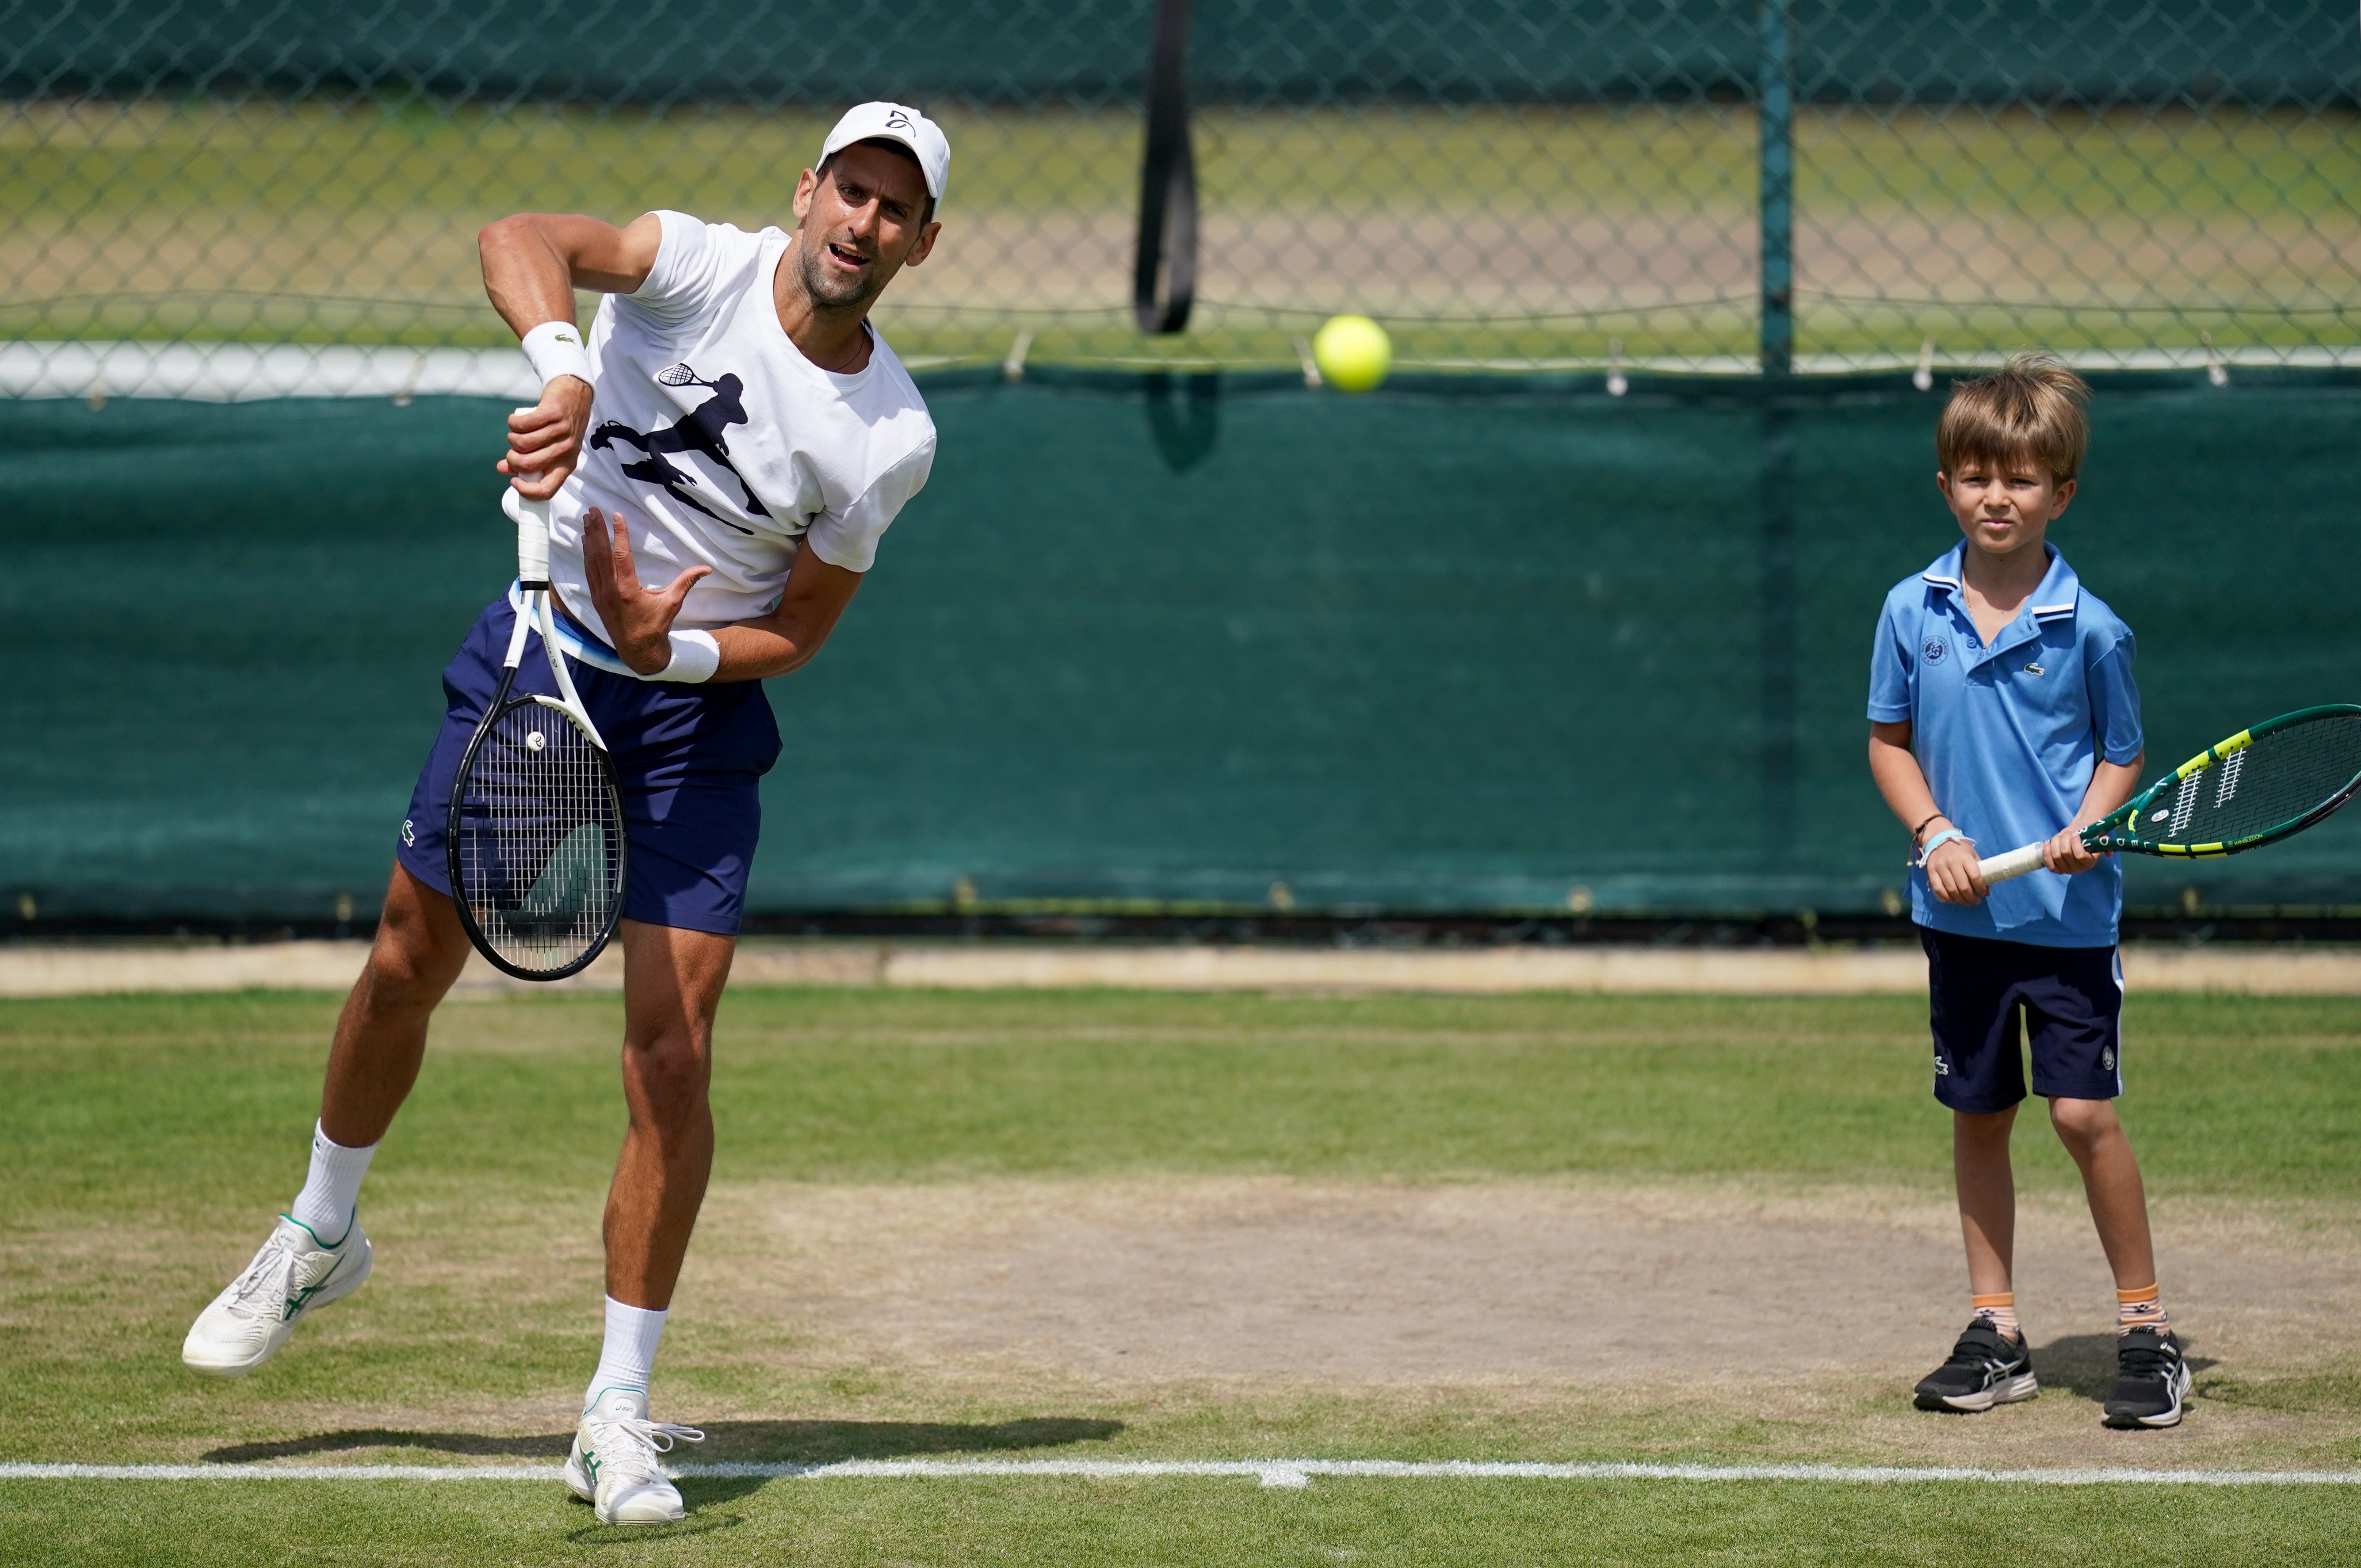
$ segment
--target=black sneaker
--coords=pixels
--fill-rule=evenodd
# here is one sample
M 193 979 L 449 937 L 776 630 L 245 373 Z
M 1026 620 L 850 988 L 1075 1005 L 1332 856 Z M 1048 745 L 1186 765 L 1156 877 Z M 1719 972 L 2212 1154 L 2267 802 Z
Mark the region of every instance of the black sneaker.
M 2170 1428 L 2182 1420 L 2182 1402 L 2191 1387 L 2191 1374 L 2185 1362 L 2180 1342 L 2171 1331 L 2136 1330 L 2119 1336 L 2119 1375 L 2103 1403 L 2103 1424 L 2113 1429 Z
M 1921 1409 L 1980 1412 L 2000 1403 L 2028 1399 L 2037 1396 L 2038 1387 L 2026 1345 L 2004 1336 L 1980 1316 L 1962 1332 L 1947 1362 L 1916 1386 L 1915 1403 Z

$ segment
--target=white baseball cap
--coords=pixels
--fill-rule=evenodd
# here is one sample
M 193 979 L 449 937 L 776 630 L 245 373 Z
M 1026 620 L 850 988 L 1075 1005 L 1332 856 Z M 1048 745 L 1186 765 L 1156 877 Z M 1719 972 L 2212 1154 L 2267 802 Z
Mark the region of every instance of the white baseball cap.
M 928 193 L 938 204 L 945 198 L 950 158 L 948 140 L 940 127 L 915 108 L 891 102 L 873 101 L 855 105 L 841 117 L 822 144 L 821 163 L 850 145 L 871 139 L 893 140 L 909 148 L 919 163 Z

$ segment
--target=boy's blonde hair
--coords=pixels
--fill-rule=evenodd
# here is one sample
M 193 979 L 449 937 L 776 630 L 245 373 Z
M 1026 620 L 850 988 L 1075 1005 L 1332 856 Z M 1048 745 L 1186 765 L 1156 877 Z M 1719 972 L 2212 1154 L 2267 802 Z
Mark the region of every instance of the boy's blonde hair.
M 2076 477 L 2088 445 L 2087 384 L 2060 360 L 2047 353 L 2026 352 L 2012 356 L 1998 372 L 1955 382 L 1937 430 L 1938 466 L 1946 473 L 1957 473 L 1963 463 L 1972 460 L 2004 464 L 2029 459 L 2042 466 L 2058 485 Z

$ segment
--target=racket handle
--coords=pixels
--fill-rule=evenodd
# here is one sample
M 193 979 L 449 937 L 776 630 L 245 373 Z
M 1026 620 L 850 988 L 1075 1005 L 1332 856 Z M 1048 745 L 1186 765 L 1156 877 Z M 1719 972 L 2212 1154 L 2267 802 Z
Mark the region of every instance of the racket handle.
M 518 555 L 520 581 L 526 585 L 546 585 L 549 576 L 551 501 L 533 499 L 518 495 Z M 516 410 L 519 414 L 532 413 L 533 408 Z
M 536 584 L 547 585 L 549 578 L 549 502 L 527 499 L 521 495 L 517 499 L 517 580 L 529 586 Z
M 2041 868 L 2043 844 L 2037 842 L 1979 861 L 1979 872 L 1986 883 L 1990 884 L 2015 878 Z

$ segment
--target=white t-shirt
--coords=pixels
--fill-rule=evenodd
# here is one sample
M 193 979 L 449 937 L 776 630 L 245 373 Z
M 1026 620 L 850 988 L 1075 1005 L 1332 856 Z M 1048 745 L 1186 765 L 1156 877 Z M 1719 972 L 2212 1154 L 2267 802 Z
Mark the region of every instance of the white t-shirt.
M 796 553 L 807 545 L 826 563 L 859 572 L 873 565 L 878 538 L 929 476 L 936 430 L 909 373 L 873 327 L 871 362 L 855 375 L 832 374 L 809 362 L 785 334 L 774 305 L 774 277 L 792 237 L 775 226 L 752 235 L 665 210 L 659 257 L 640 290 L 602 301 L 585 345 L 597 378 L 587 448 L 552 508 L 551 581 L 566 609 L 590 630 L 605 632 L 588 595 L 580 546 L 582 515 L 590 507 L 627 518 L 641 582 L 658 588 L 692 564 L 713 569 L 690 590 L 676 627 L 708 630 L 774 609 Z M 513 519 L 520 503 L 511 488 L 504 504 Z

